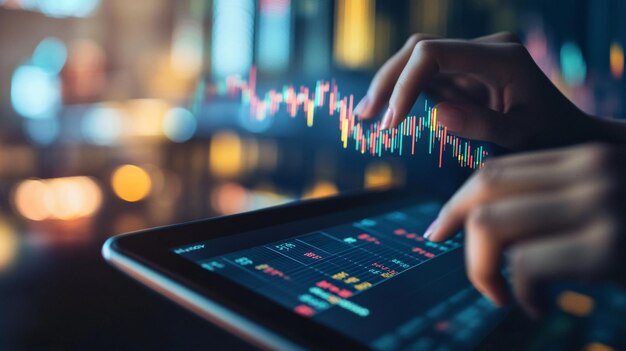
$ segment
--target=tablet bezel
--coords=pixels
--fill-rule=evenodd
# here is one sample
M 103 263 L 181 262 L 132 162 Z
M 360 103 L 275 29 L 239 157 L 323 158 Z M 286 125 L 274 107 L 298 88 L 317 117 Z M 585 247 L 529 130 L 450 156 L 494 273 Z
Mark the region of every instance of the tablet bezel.
M 320 323 L 297 314 L 281 305 L 250 290 L 220 275 L 208 271 L 172 251 L 175 247 L 237 234 L 286 225 L 293 225 L 299 222 L 308 223 L 310 228 L 305 227 L 289 236 L 296 236 L 334 224 L 338 224 L 410 205 L 432 200 L 404 189 L 355 193 L 319 200 L 312 200 L 245 213 L 144 230 L 115 237 L 108 245 L 108 249 L 145 267 L 217 303 L 257 324 L 265 327 L 284 337 L 308 348 L 328 349 L 333 348 L 367 349 L 367 345 L 359 342 Z M 334 219 L 325 224 L 323 219 L 339 213 L 345 213 L 341 220 Z M 211 286 L 218 286 L 220 290 L 212 289 Z M 269 238 L 266 243 L 275 241 Z

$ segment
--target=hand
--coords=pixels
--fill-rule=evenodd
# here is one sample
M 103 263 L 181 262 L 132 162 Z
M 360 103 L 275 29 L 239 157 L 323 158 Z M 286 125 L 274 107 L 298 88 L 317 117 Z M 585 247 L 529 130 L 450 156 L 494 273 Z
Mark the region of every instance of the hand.
M 596 120 L 581 111 L 562 95 L 536 65 L 524 46 L 510 33 L 499 33 L 471 40 L 459 40 L 441 39 L 421 34 L 413 35 L 399 52 L 386 62 L 374 77 L 366 96 L 357 106 L 355 112 L 361 119 L 368 119 L 378 114 L 388 101 L 389 106 L 380 125 L 384 128 L 395 127 L 407 116 L 420 93 L 425 92 L 439 101 L 437 119 L 452 133 L 462 137 L 489 141 L 511 149 L 531 149 L 565 145 L 595 139 Z
M 442 209 L 438 217 L 424 235 L 431 241 L 443 241 L 451 237 L 465 223 L 466 265 L 469 278 L 475 287 L 498 305 L 506 304 L 509 296 L 507 285 L 500 272 L 504 252 L 509 250 L 511 275 L 514 293 L 518 301 L 531 315 L 540 316 L 543 310 L 540 292 L 543 284 L 549 281 L 563 279 L 584 281 L 609 280 L 625 281 L 626 265 L 625 245 L 626 231 L 626 152 L 599 144 L 590 144 L 558 150 L 522 154 L 487 161 L 484 168 L 476 172 Z

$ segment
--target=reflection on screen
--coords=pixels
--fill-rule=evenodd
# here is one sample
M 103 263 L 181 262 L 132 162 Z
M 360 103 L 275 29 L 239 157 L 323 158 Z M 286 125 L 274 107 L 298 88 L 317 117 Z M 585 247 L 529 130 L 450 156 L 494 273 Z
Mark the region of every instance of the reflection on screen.
M 382 350 L 411 349 L 430 349 L 436 346 L 465 347 L 476 342 L 499 320 L 503 313 L 475 291 L 466 281 L 462 264 L 461 234 L 448 241 L 436 243 L 425 240 L 421 235 L 439 211 L 439 205 L 429 204 L 406 208 L 280 241 L 219 256 L 198 259 L 198 255 L 194 255 L 194 261 L 206 269 L 224 276 L 290 309 L 296 313 L 331 327 L 373 348 Z M 174 253 L 184 255 L 204 249 L 204 242 L 173 249 Z

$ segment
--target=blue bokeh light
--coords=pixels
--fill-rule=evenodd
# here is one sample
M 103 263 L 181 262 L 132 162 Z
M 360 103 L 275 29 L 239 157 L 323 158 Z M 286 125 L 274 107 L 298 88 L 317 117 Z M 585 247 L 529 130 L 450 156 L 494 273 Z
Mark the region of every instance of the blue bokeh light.
M 246 130 L 253 133 L 263 133 L 269 130 L 273 123 L 275 119 L 269 116 L 264 116 L 266 117 L 260 119 L 250 115 L 250 108 L 242 107 L 239 112 L 238 117 L 238 121 L 241 126 Z
M 194 115 L 189 111 L 179 106 L 168 111 L 163 121 L 163 131 L 167 138 L 175 142 L 184 142 L 190 139 L 195 134 L 197 127 L 197 121 Z
M 51 117 L 60 105 L 61 101 L 60 82 L 58 77 L 49 73 L 41 67 L 30 65 L 24 65 L 17 68 L 12 77 L 11 86 L 11 103 L 16 112 L 25 117 L 30 118 L 47 118 Z
M 223 77 L 232 74 L 242 74 L 247 72 L 252 64 L 255 3 L 251 0 L 214 0 L 213 5 L 212 57 L 212 65 L 214 74 L 219 77 Z
M 37 144 L 44 146 L 52 144 L 58 137 L 60 130 L 59 122 L 56 117 L 48 117 L 50 118 L 36 119 L 26 119 L 23 126 L 26 134 L 30 140 Z
M 47 16 L 54 17 L 84 17 L 90 15 L 99 6 L 100 2 L 99 0 L 36 0 L 38 9 Z
M 116 143 L 120 137 L 122 126 L 122 117 L 118 111 L 112 108 L 96 106 L 87 111 L 87 112 L 83 118 L 81 125 L 81 130 L 83 135 L 86 140 L 95 144 L 104 145 L 110 145 Z
M 59 74 L 67 60 L 68 53 L 66 48 L 62 41 L 56 38 L 50 37 L 41 41 L 35 49 L 32 56 L 32 64 L 46 70 L 49 74 L 54 75 Z

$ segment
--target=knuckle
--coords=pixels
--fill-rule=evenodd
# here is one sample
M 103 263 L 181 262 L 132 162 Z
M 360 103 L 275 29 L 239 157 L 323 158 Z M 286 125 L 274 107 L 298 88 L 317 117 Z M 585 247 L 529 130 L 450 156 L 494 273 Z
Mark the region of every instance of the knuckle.
M 481 170 L 477 172 L 477 180 L 480 186 L 487 190 L 498 183 L 501 178 L 503 169 L 498 160 L 487 160 Z
M 423 40 L 427 39 L 429 37 L 425 34 L 421 33 L 415 33 L 411 35 L 410 35 L 406 42 L 406 45 L 413 47 L 418 43 Z
M 494 219 L 493 212 L 490 206 L 486 205 L 484 206 L 480 206 L 476 208 L 471 211 L 467 222 L 468 230 L 474 235 L 485 235 L 492 224 Z
M 421 40 L 415 44 L 414 48 L 414 52 L 419 54 L 422 55 L 430 55 L 434 49 L 435 43 L 433 40 Z

